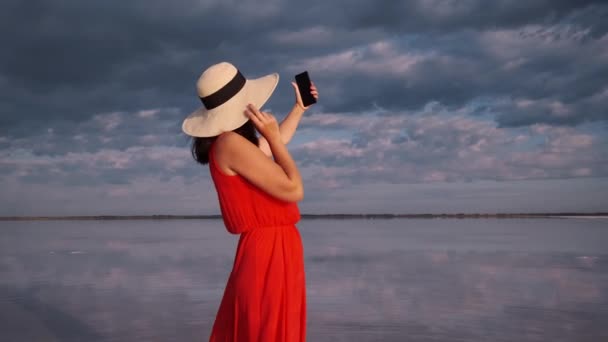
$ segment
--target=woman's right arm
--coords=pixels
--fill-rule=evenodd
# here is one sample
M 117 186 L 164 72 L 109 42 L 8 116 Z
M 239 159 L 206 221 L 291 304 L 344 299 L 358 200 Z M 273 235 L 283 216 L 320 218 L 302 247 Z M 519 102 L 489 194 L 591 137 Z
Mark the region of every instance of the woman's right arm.
M 286 145 L 289 143 L 293 136 L 304 113 L 310 106 L 306 107 L 303 104 L 302 98 L 296 83 L 292 82 L 292 87 L 293 85 L 296 100 L 293 108 L 279 126 L 280 128 L 281 141 Z M 259 138 L 259 147 L 268 157 L 273 155 L 268 142 L 263 136 Z M 313 81 L 311 83 L 311 93 L 315 99 L 318 99 L 318 91 Z
M 249 107 L 247 114 L 258 130 L 267 140 L 274 156 L 274 161 L 266 156 L 263 151 L 243 137 L 233 132 L 228 132 L 220 136 L 216 148 L 221 152 L 215 155 L 222 155 L 226 165 L 254 185 L 274 197 L 289 202 L 296 202 L 302 200 L 304 194 L 301 176 L 297 167 L 281 138 L 276 119 L 271 115 L 260 111 L 253 107 Z

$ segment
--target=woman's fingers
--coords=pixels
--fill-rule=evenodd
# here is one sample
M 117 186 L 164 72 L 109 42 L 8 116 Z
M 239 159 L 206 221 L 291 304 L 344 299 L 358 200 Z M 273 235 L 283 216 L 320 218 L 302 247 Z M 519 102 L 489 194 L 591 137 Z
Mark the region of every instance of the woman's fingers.
M 252 104 L 248 104 L 244 112 L 247 117 L 252 121 L 256 128 L 258 132 L 262 134 L 268 140 L 276 138 L 280 134 L 279 127 L 276 120 L 272 114 L 261 111 Z
M 248 104 L 247 107 L 251 112 L 257 115 L 259 115 L 260 112 L 259 111 L 253 104 Z
M 244 111 L 246 115 L 253 123 L 259 131 L 259 128 L 262 124 L 254 113 L 248 109 Z
M 271 115 L 267 113 L 260 111 L 254 105 L 250 104 L 249 104 L 246 111 L 248 116 L 254 120 L 254 123 L 258 123 L 262 125 L 266 124 L 267 123 L 272 120 Z
M 261 121 L 263 118 L 260 112 L 254 105 L 250 104 L 247 107 L 248 109 L 257 120 Z
M 259 118 L 264 122 L 268 122 L 268 121 L 272 120 L 272 115 L 269 113 L 261 111 L 257 108 L 254 105 L 250 104 L 251 108 L 253 108 L 254 111 L 258 117 Z
M 312 81 L 311 80 L 311 85 L 310 90 L 311 88 L 311 93 L 315 99 L 318 99 L 318 91 L 316 87 Z
M 261 123 L 262 119 L 259 112 L 256 108 L 250 105 L 249 105 L 246 110 L 246 112 L 247 116 L 251 118 L 254 122 L 255 123 Z

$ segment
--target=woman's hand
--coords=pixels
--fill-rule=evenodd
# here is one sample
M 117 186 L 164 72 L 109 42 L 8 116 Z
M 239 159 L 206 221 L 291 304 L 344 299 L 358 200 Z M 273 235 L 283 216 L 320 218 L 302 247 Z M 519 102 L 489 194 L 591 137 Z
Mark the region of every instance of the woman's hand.
M 299 90 L 296 83 L 295 82 L 291 82 L 291 83 L 294 88 L 296 100 L 296 105 L 303 110 L 307 110 L 310 106 L 304 106 L 303 103 Z M 316 100 L 318 100 L 318 91 L 316 87 L 312 81 L 311 80 L 311 85 L 310 89 L 311 93 Z
M 249 104 L 246 108 L 245 115 L 250 118 L 254 124 L 256 128 L 264 138 L 270 142 L 276 139 L 281 140 L 281 137 L 279 127 L 275 117 L 271 114 L 266 112 L 262 112 L 257 109 L 253 104 Z

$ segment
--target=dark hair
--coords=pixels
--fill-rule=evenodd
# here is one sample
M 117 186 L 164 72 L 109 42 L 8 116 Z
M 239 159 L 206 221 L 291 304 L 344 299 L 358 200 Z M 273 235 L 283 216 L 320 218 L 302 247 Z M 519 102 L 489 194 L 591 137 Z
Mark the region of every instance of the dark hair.
M 191 152 L 193 157 L 195 161 L 203 165 L 207 164 L 209 161 L 209 152 L 211 145 L 217 138 L 217 136 L 212 137 L 195 137 L 192 139 Z M 258 147 L 259 140 L 256 134 L 256 130 L 254 125 L 250 119 L 247 122 L 238 128 L 232 131 L 239 134 L 251 142 Z

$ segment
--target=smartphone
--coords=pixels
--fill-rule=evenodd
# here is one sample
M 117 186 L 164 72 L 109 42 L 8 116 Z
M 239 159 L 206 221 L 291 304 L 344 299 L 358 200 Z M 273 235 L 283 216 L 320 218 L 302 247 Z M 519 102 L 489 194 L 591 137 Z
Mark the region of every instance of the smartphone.
M 308 72 L 306 71 L 296 75 L 295 78 L 303 103 L 305 107 L 309 106 L 317 102 L 315 98 L 312 96 L 310 88 L 311 87 L 311 83 Z

